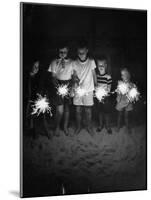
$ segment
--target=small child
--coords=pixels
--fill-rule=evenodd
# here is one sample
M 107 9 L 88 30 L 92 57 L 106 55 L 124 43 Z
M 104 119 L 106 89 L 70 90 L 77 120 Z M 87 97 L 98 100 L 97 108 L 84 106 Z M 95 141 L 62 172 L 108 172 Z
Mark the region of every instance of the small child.
M 76 120 L 77 124 L 75 132 L 75 136 L 76 135 L 81 131 L 81 129 L 82 112 L 84 109 L 84 117 L 87 124 L 86 123 L 86 128 L 89 134 L 94 135 L 94 133 L 92 127 L 92 106 L 94 105 L 93 98 L 94 85 L 96 81 L 96 77 L 95 70 L 96 66 L 94 60 L 89 58 L 88 55 L 88 51 L 87 44 L 84 42 L 78 46 L 77 53 L 78 58 L 73 62 L 73 67 L 78 77 L 79 81 L 77 81 L 76 87 L 78 87 L 79 88 L 81 92 L 79 94 L 78 89 L 75 93 L 73 100 L 73 104 L 75 105 L 76 109 Z
M 102 87 L 109 93 L 111 90 L 112 79 L 110 75 L 107 72 L 107 58 L 103 56 L 97 59 L 97 68 L 96 72 L 97 80 L 97 87 Z M 109 101 L 109 96 L 105 97 L 104 102 L 98 102 L 98 106 L 99 120 L 99 126 L 96 131 L 99 132 L 101 132 L 102 128 L 103 130 L 104 125 L 106 129 L 108 134 L 112 134 L 112 131 L 110 127 L 110 106 L 111 108 Z
M 130 113 L 133 109 L 133 105 L 132 104 L 129 100 L 126 94 L 122 94 L 117 88 L 117 97 L 116 101 L 117 99 L 116 109 L 118 112 L 117 129 L 118 133 L 119 132 L 122 118 L 123 111 L 124 113 L 124 119 L 127 131 L 129 132 L 127 133 L 131 133 L 131 131 L 129 121 L 129 117 Z M 130 74 L 130 73 L 127 68 L 123 68 L 122 70 L 121 68 L 121 75 L 122 83 L 125 83 L 127 86 L 128 91 L 130 89 L 134 86 L 134 84 L 130 82 L 131 75 Z M 119 82 L 120 84 L 120 81 Z

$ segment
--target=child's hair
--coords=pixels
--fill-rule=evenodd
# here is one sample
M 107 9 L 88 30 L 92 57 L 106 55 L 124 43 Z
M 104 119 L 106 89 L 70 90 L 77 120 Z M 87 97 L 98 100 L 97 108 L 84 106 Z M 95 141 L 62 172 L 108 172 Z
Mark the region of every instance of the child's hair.
M 88 42 L 85 40 L 79 40 L 77 44 L 77 49 L 84 49 L 84 48 L 88 49 Z
M 127 77 L 129 81 L 131 79 L 131 75 L 130 72 L 127 67 L 123 67 L 123 69 L 122 67 L 120 71 L 122 72 L 123 71 L 127 73 Z
M 58 48 L 59 50 L 65 48 L 69 49 L 69 47 L 68 42 L 64 41 L 63 41 L 59 44 Z

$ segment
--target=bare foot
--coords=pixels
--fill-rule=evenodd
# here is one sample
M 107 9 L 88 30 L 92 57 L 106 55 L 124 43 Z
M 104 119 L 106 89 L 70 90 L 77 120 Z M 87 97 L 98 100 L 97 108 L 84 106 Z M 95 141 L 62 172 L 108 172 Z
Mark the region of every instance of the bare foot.
M 54 132 L 54 136 L 60 137 L 58 136 L 60 136 L 60 132 L 59 134 L 60 131 L 59 128 L 56 128 Z
M 120 127 L 116 127 L 116 132 L 119 133 L 120 129 Z
M 94 132 L 92 128 L 93 127 L 88 127 L 86 128 L 88 132 L 91 136 L 94 136 L 95 133 Z
M 130 127 L 126 127 L 126 131 L 129 135 L 130 133 L 131 135 L 132 131 Z
M 110 128 L 108 128 L 106 129 L 108 134 L 112 134 L 112 129 Z
M 101 132 L 103 128 L 103 126 L 101 126 L 97 128 L 96 131 L 97 132 Z
M 69 131 L 68 128 L 64 128 L 64 132 L 67 137 L 69 135 Z
M 52 139 L 53 135 L 52 137 L 52 132 L 47 132 L 47 135 L 48 139 Z
M 80 133 L 81 129 L 81 127 L 79 127 L 75 129 L 74 135 L 78 135 Z

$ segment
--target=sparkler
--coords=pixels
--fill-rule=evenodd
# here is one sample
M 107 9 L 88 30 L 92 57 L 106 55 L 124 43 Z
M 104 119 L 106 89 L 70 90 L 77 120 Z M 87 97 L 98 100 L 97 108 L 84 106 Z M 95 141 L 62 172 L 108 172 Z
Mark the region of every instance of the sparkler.
M 130 102 L 133 102 L 138 101 L 140 94 L 136 86 L 134 86 L 134 87 L 130 89 L 127 95 L 128 98 Z
M 116 91 L 118 93 L 122 94 L 123 95 L 128 93 L 129 89 L 129 84 L 122 81 L 119 81 L 118 84 Z
M 63 97 L 63 98 L 69 94 L 69 90 L 68 85 L 62 84 L 63 85 L 59 85 L 57 88 L 57 94 Z
M 49 102 L 46 96 L 42 97 L 42 95 L 38 94 L 36 95 L 38 96 L 37 100 L 34 101 L 34 105 L 32 105 L 33 110 L 31 114 L 33 114 L 31 115 L 37 114 L 38 117 L 40 114 L 41 113 L 46 113 L 46 112 L 50 114 L 51 117 L 52 115 L 51 109 L 52 110 L 49 104 Z
M 85 94 L 86 96 L 86 90 L 82 88 L 79 86 L 76 90 L 77 95 L 80 97 L 84 96 Z
M 108 96 L 108 91 L 103 87 L 97 87 L 95 90 L 95 96 L 101 103 L 103 101 L 106 96 Z

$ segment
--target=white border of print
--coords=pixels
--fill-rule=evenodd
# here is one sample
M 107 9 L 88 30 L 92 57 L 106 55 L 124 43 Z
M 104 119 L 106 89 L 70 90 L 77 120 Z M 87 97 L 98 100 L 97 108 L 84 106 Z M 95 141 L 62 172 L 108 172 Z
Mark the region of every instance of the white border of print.
M 19 115 L 19 47 L 19 19 L 20 15 L 19 10 L 19 0 L 8 0 L 6 1 L 2 1 L 0 7 L 0 76 L 0 90 L 1 94 L 0 99 L 0 145 L 0 199 L 9 200 L 19 198 Z M 93 0 L 89 1 L 83 0 L 55 0 L 45 1 L 35 0 L 29 1 L 24 0 L 24 2 L 30 2 L 62 4 L 78 5 L 102 7 L 127 8 L 138 9 L 148 9 L 148 36 L 151 34 L 151 4 L 150 0 L 145 0 L 141 1 L 135 0 Z M 92 199 L 101 200 L 115 200 L 120 199 L 124 200 L 131 199 L 135 199 L 139 200 L 146 199 L 151 199 L 151 175 L 150 170 L 148 170 L 148 189 L 147 191 L 122 192 L 82 195 L 63 196 L 55 197 L 51 197 L 52 200 L 60 199 L 65 200 L 78 200 L 94 200 Z M 149 112 L 151 109 L 151 97 L 149 91 L 151 91 L 151 70 L 149 66 L 151 65 L 151 57 L 148 56 L 148 168 L 151 169 L 151 138 L 150 134 L 151 128 L 151 123 L 149 123 L 151 116 Z M 148 55 L 150 55 L 151 51 L 151 39 L 148 37 Z M 43 198 L 36 198 L 39 199 L 50 199 L 50 197 L 45 197 Z

